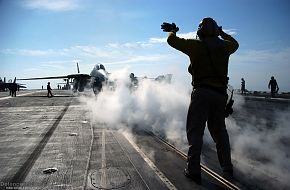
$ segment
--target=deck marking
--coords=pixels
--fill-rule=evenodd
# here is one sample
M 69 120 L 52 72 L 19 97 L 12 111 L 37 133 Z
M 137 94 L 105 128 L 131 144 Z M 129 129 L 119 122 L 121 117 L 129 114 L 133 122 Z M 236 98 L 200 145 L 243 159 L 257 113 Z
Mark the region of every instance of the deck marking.
M 43 92 L 41 91 L 33 91 L 35 92 L 30 92 L 22 94 L 18 94 L 17 97 L 20 96 L 24 96 L 28 95 L 39 92 Z M 12 96 L 6 96 L 8 97 L 4 97 L 0 98 L 0 100 L 3 100 L 13 98 Z
M 86 189 L 87 185 L 88 176 L 88 172 L 91 158 L 92 150 L 92 148 L 94 140 L 94 130 L 92 124 L 90 124 L 91 132 L 91 139 L 89 151 L 89 155 L 88 156 L 86 168 L 84 178 L 82 189 Z
M 69 102 L 61 112 L 61 113 L 56 119 L 56 120 L 50 128 L 44 133 L 43 132 L 43 137 L 41 140 L 30 155 L 18 170 L 14 175 L 9 181 L 11 183 L 19 184 L 20 185 L 22 183 L 29 172 L 38 158 L 48 142 L 56 129 L 58 125 L 62 119 L 69 107 L 71 102 Z
M 138 170 L 132 161 L 128 154 L 120 143 L 115 136 L 113 132 L 111 132 L 111 133 L 116 141 L 118 143 L 122 150 L 125 154 L 130 162 L 134 168 L 136 172 L 137 172 L 141 179 L 143 181 L 147 188 L 147 189 L 151 190 L 150 189 L 148 185 Z
M 204 165 L 203 164 L 199 164 L 201 165 L 201 169 L 210 176 L 219 182 L 224 185 L 231 190 L 240 190 L 240 188 L 234 184 L 227 180 L 221 176 Z M 183 158 L 186 160 L 187 160 L 187 157 L 185 153 L 181 151 L 176 148 L 171 144 L 161 138 L 157 136 L 151 132 L 145 131 L 149 134 L 153 136 L 161 142 L 162 142 L 173 150 L 177 153 Z
M 102 129 L 102 164 L 101 162 L 102 167 L 100 168 L 102 168 L 101 181 L 101 186 L 102 188 L 106 188 L 107 187 L 106 180 L 107 182 L 106 177 L 106 161 L 105 146 L 106 141 L 105 134 L 105 129 Z
M 128 135 L 123 134 L 124 137 L 125 135 L 125 137 L 135 149 L 141 156 L 149 166 L 155 173 L 166 186 L 169 190 L 177 190 L 177 189 L 170 181 L 157 167 L 145 154 L 131 139 L 126 136 Z

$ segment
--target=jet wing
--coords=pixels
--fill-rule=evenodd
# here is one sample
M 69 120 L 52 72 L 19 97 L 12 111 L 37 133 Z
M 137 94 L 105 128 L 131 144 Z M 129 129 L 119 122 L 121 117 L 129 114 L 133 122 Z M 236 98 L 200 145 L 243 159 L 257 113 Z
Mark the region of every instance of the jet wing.
M 92 77 L 88 74 L 70 74 L 72 75 L 67 75 L 66 79 L 67 78 L 82 78 L 89 79 Z
M 22 85 L 18 85 L 20 89 L 21 88 L 27 88 L 27 87 Z
M 43 77 L 31 78 L 17 79 L 18 80 L 35 80 L 50 79 L 56 79 L 71 78 L 78 78 L 76 79 L 83 78 L 87 79 L 91 78 L 91 76 L 87 74 L 69 74 L 71 75 L 61 76 L 57 76 L 47 77 Z

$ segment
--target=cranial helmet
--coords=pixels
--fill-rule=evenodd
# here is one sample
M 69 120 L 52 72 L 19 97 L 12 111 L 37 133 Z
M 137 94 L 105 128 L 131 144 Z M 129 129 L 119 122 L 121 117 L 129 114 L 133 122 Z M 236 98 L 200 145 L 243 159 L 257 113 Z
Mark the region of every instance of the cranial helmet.
M 200 22 L 197 33 L 198 37 L 201 39 L 208 37 L 217 37 L 219 34 L 219 28 L 215 20 L 209 17 L 205 18 Z
M 105 69 L 105 68 L 103 64 L 100 64 L 100 69 L 106 70 Z

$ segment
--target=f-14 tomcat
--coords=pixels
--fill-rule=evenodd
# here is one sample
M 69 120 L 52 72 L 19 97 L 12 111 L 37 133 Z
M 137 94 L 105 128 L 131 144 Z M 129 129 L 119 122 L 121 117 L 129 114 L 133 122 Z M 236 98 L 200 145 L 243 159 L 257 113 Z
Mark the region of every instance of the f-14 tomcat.
M 105 69 L 104 65 L 100 64 L 97 64 L 93 69 L 90 74 L 81 74 L 79 69 L 78 62 L 77 65 L 77 69 L 78 73 L 64 76 L 43 77 L 35 78 L 30 78 L 16 79 L 19 80 L 32 80 L 51 79 L 67 79 L 67 85 L 69 85 L 69 81 L 72 81 L 73 87 L 73 91 L 75 92 L 79 91 L 80 92 L 84 91 L 84 88 L 89 85 L 93 90 L 95 94 L 97 94 L 101 91 L 103 84 L 107 82 L 108 78 L 108 73 Z

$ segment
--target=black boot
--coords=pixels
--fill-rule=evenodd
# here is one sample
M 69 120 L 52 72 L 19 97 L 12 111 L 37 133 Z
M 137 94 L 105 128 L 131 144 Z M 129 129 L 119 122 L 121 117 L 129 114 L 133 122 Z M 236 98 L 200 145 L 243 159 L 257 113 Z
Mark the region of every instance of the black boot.
M 193 174 L 188 171 L 188 169 L 184 169 L 184 175 L 188 178 L 189 178 L 195 182 L 195 183 L 200 184 L 201 184 L 201 174 Z
M 224 170 L 223 173 L 223 177 L 229 180 L 233 180 L 234 176 L 233 175 L 233 170 L 231 169 L 227 170 Z

